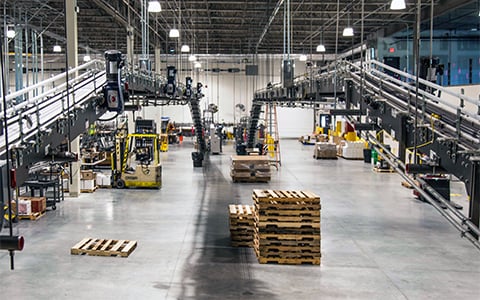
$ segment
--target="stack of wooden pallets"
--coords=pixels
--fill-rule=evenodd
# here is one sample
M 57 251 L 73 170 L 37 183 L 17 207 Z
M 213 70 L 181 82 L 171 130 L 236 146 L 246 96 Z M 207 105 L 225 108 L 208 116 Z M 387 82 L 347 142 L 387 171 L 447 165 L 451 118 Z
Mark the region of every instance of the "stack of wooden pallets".
M 260 263 L 299 264 L 307 263 L 314 264 L 320 264 L 321 259 L 320 212 L 321 206 L 319 196 L 307 191 L 284 191 L 262 190 L 253 190 L 253 198 L 255 205 L 255 219 L 254 250 Z
M 229 211 L 231 243 L 233 247 L 253 247 L 254 227 L 254 207 L 249 205 L 235 205 L 231 204 L 229 207 Z
M 271 176 L 270 167 L 270 162 L 267 156 L 250 155 L 252 156 L 232 156 L 231 177 L 234 182 L 266 182 L 270 181 Z

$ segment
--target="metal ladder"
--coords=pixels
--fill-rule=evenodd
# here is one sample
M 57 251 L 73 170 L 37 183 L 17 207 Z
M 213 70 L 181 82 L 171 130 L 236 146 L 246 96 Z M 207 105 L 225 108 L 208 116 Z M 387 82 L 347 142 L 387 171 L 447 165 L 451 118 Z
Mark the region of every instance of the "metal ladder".
M 265 130 L 264 147 L 266 147 L 266 153 L 272 165 L 274 165 L 278 169 L 279 166 L 281 166 L 281 159 L 279 137 L 278 128 L 277 107 L 276 103 L 270 102 L 266 103 L 265 112 Z

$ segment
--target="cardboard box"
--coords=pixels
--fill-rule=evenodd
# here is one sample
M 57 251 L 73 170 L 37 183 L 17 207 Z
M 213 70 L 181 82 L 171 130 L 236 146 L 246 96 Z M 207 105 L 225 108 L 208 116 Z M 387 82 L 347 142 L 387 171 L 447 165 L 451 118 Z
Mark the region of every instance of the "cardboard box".
M 37 212 L 42 213 L 46 211 L 46 197 L 35 197 L 30 200 L 32 213 L 36 213 Z
M 91 179 L 87 180 L 81 180 L 81 184 L 80 189 L 83 190 L 87 190 L 91 191 L 95 189 L 96 185 L 95 179 Z
M 31 202 L 27 200 L 18 200 L 18 215 L 31 215 L 32 213 Z
M 82 170 L 80 171 L 81 173 L 81 177 L 80 175 L 81 180 L 90 180 L 95 179 L 96 172 L 95 174 L 92 170 Z

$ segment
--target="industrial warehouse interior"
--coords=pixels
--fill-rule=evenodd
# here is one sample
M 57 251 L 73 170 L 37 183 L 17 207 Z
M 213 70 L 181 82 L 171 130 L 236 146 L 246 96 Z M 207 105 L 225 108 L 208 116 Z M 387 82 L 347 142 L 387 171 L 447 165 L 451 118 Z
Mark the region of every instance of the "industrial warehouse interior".
M 480 0 L 351 0 L 347 1 L 291 0 L 252 1 L 158 0 L 3 0 L 0 57 L 0 180 L 3 188 L 0 194 L 0 294 L 2 299 L 379 299 L 480 299 L 480 4 Z

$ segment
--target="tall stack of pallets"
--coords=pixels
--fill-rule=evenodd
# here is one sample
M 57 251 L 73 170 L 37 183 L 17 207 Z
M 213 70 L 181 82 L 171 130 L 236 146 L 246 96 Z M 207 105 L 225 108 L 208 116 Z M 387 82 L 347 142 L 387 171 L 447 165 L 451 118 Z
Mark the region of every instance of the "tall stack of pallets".
M 229 217 L 231 241 L 231 245 L 235 247 L 253 247 L 254 227 L 254 207 L 249 205 L 235 205 L 231 204 L 229 207 Z
M 320 198 L 312 192 L 304 191 L 284 191 L 262 190 L 253 190 L 253 198 L 255 205 L 255 212 L 254 249 L 259 262 L 264 263 L 293 264 L 300 264 L 307 263 L 319 265 L 321 260 L 320 211 L 321 209 Z
M 254 156 L 232 156 L 231 177 L 234 182 L 267 182 L 271 180 L 270 161 L 267 156 L 252 155 Z

